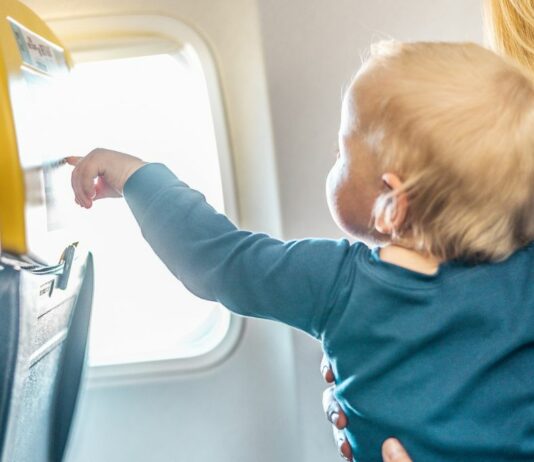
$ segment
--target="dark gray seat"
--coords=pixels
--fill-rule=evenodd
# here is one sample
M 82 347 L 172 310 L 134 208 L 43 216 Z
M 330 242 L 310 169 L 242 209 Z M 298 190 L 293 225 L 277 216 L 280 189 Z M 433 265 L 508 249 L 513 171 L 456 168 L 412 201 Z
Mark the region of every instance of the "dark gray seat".
M 53 269 L 41 268 L 21 268 L 11 264 L 3 264 L 0 274 L 0 462 L 54 462 L 62 460 L 69 434 L 84 368 L 93 289 L 93 265 L 91 256 L 86 255 L 73 261 L 69 281 L 64 290 L 58 288 L 58 276 Z

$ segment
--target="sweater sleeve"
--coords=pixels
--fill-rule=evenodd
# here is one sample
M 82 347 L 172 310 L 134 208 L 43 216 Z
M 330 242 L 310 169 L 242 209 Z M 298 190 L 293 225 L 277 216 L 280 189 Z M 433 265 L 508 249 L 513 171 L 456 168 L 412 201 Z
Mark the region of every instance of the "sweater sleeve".
M 124 195 L 141 229 L 143 236 L 172 273 L 194 294 L 204 299 L 218 301 L 236 314 L 276 320 L 304 331 L 320 339 L 329 311 L 335 303 L 339 285 L 346 281 L 352 248 L 347 240 L 308 239 L 284 242 L 260 233 L 254 233 L 237 229 L 226 216 L 218 213 L 208 204 L 202 194 L 190 188 L 162 164 L 147 164 L 133 174 L 124 186 Z

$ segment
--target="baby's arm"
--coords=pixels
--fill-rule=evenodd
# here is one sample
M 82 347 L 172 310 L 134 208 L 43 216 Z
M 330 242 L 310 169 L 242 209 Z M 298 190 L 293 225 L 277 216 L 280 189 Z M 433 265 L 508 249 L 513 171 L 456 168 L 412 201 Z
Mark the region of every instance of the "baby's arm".
M 87 191 L 97 172 L 105 171 L 100 181 L 107 181 L 106 175 L 111 175 L 114 191 L 122 191 L 141 228 L 143 235 L 170 270 L 191 291 L 201 298 L 218 301 L 238 314 L 279 320 L 308 332 L 316 337 L 320 336 L 329 312 L 336 299 L 340 287 L 346 285 L 352 257 L 352 248 L 346 240 L 337 241 L 318 239 L 283 242 L 266 235 L 239 230 L 223 215 L 218 213 L 206 203 L 204 196 L 181 182 L 164 165 L 133 163 L 130 157 L 120 158 L 121 154 L 102 150 L 83 159 L 73 173 L 73 185 L 79 202 L 88 203 Z M 120 178 L 126 178 L 122 184 Z

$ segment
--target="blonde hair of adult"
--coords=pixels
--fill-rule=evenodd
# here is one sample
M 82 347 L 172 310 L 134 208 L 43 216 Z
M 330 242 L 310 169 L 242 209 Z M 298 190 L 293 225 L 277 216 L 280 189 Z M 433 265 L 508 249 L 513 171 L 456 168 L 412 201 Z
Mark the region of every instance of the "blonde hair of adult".
M 420 43 L 402 43 L 385 41 L 374 45 L 364 73 L 370 76 L 356 80 L 355 91 L 364 95 L 367 111 L 361 115 L 358 130 L 377 160 L 380 172 L 393 171 L 403 180 L 402 192 L 408 196 L 408 213 L 400 229 L 395 230 L 394 241 L 409 245 L 445 260 L 498 261 L 505 259 L 519 248 L 534 240 L 534 81 L 519 67 L 503 59 L 491 51 L 474 44 Z M 391 191 L 379 196 L 373 211 L 373 217 L 391 216 L 399 192 Z
M 485 0 L 486 14 L 486 21 L 489 27 L 489 37 L 495 50 L 502 54 L 511 58 L 526 69 L 534 76 L 534 0 Z

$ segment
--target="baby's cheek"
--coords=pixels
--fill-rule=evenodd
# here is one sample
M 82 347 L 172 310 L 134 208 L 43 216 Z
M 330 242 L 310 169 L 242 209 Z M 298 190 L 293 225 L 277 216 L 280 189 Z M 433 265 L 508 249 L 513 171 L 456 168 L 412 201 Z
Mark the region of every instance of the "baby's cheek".
M 336 162 L 330 171 L 326 179 L 326 196 L 329 208 L 332 214 L 333 214 L 336 207 L 337 198 L 339 194 L 339 181 L 338 162 Z
M 347 222 L 351 220 L 347 216 L 347 210 L 346 210 L 344 197 L 346 194 L 346 182 L 339 167 L 339 161 L 331 170 L 327 178 L 326 185 L 326 194 L 328 206 L 332 217 L 336 223 L 341 229 L 346 230 Z

